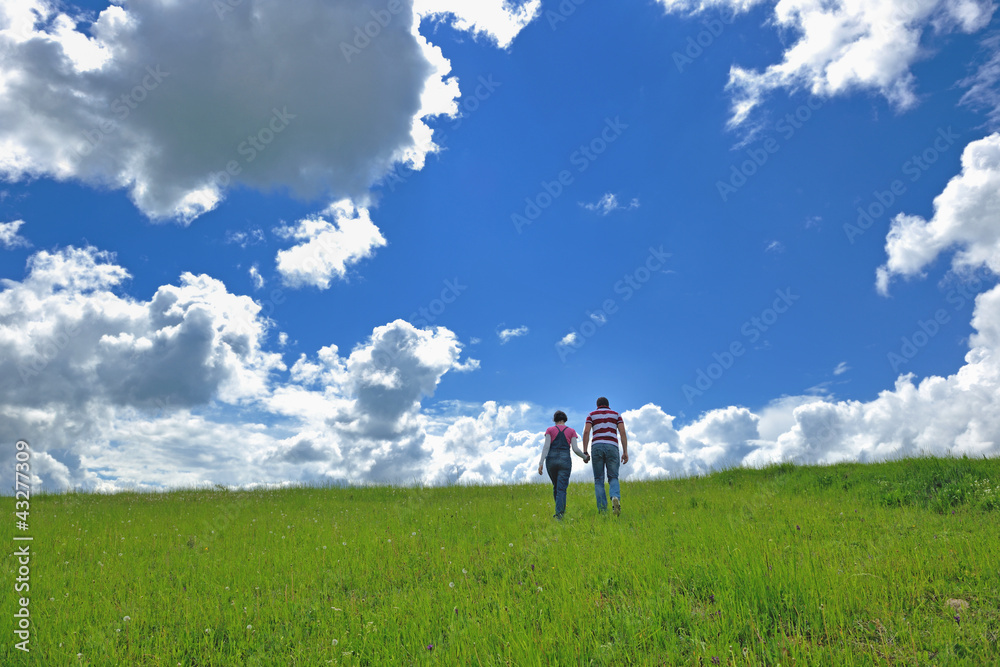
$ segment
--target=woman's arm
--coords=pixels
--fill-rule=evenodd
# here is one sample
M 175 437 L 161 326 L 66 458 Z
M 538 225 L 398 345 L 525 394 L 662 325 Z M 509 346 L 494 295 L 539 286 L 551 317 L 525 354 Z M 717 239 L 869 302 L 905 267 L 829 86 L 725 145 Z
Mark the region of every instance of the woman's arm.
M 575 454 L 582 458 L 587 458 L 587 456 L 578 446 L 578 438 L 574 437 L 571 441 L 571 446 Z
M 541 476 L 543 469 L 543 465 L 549 451 L 551 443 L 551 437 L 547 432 L 545 435 L 544 444 L 538 468 L 539 473 Z

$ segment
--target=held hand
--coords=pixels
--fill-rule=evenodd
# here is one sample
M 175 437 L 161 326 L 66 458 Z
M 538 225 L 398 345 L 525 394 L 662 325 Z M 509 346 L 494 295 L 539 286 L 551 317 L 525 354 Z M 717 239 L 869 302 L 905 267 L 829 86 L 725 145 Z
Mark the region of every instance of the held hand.
M 583 460 L 585 464 L 590 462 L 591 458 L 589 454 L 585 453 L 583 457 Z
M 623 464 L 627 464 L 629 457 L 627 452 L 622 453 L 621 463 Z
M 541 475 L 543 474 L 543 464 L 540 464 L 538 467 L 538 474 Z

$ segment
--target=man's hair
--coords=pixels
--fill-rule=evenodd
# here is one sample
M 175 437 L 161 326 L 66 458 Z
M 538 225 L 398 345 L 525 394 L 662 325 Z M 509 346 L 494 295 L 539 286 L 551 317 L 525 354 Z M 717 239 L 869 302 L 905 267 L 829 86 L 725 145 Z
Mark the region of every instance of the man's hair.
M 555 412 L 553 416 L 553 421 L 556 422 L 562 421 L 563 422 L 569 421 L 568 420 L 566 413 L 560 410 Z
M 598 408 L 603 407 L 609 407 L 609 402 L 607 398 L 605 397 L 599 397 L 596 402 L 596 404 Z

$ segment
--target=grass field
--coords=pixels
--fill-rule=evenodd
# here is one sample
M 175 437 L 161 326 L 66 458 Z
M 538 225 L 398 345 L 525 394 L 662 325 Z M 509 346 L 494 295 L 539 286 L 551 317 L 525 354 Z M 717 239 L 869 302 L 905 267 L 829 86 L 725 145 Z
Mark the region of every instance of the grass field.
M 17 560 L 5 556 L 3 665 L 358 665 L 411 664 L 778 665 L 993 665 L 1000 661 L 1000 460 L 914 459 L 880 464 L 736 469 L 684 480 L 624 483 L 622 516 L 597 515 L 591 485 L 571 485 L 566 521 L 554 522 L 551 486 L 296 489 L 240 491 L 190 490 L 159 494 L 47 495 L 32 497 L 31 653 L 14 649 L 13 621 Z

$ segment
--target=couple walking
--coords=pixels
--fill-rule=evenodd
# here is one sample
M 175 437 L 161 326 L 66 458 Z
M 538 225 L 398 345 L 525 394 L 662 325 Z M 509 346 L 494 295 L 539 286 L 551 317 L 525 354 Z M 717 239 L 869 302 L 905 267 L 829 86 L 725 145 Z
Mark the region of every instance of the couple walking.
M 586 420 L 583 436 L 582 451 L 577 447 L 577 434 L 574 429 L 566 426 L 567 415 L 559 410 L 553 416 L 554 425 L 546 430 L 542 455 L 537 469 L 540 476 L 545 466 L 553 483 L 556 508 L 555 518 L 562 519 L 565 510 L 567 489 L 572 466 L 570 448 L 587 463 L 592 461 L 598 511 L 606 512 L 608 503 L 603 479 L 607 475 L 613 513 L 618 517 L 621 507 L 620 488 L 618 479 L 619 463 L 624 464 L 628 462 L 627 439 L 623 419 L 619 413 L 610 409 L 608 399 L 603 397 L 597 399 L 597 409 L 590 413 Z M 621 454 L 619 458 L 619 433 L 621 437 Z M 592 455 L 587 452 L 592 439 Z

